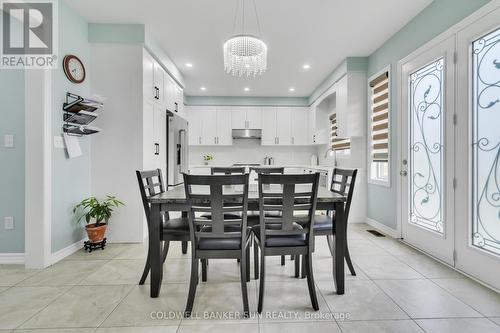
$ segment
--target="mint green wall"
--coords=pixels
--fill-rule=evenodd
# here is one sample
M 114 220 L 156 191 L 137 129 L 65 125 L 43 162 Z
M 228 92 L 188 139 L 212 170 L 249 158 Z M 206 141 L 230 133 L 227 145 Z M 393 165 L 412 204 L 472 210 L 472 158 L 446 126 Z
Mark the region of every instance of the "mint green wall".
M 397 195 L 396 184 L 399 169 L 396 158 L 399 147 L 397 140 L 400 111 L 397 104 L 398 88 L 396 84 L 397 62 L 458 22 L 489 2 L 489 0 L 435 0 L 368 58 L 368 76 L 373 75 L 389 65 L 391 66 L 391 78 L 392 82 L 391 97 L 391 157 L 391 188 L 368 184 L 368 217 L 395 229 L 397 228 Z
M 25 184 L 24 180 L 25 166 L 25 140 L 24 136 L 25 132 L 25 119 L 24 70 L 16 69 L 0 69 L 0 253 L 22 253 L 24 252 Z M 5 216 L 14 216 L 15 230 L 5 230 L 3 222 Z M 4 134 L 10 134 L 14 135 L 14 148 L 4 148 Z M 3 14 L 0 9 L 0 26 L 2 23 Z
M 88 41 L 92 43 L 145 43 L 145 26 L 142 24 L 106 24 L 90 23 L 88 29 Z
M 10 70 L 0 69 L 0 137 L 1 141 L 0 150 L 0 253 L 24 253 L 24 217 L 25 199 L 24 201 L 25 187 L 24 179 L 25 165 L 24 114 L 24 70 Z M 4 134 L 14 134 L 15 148 L 5 148 L 3 144 Z M 3 220 L 5 216 L 14 216 L 15 230 L 5 230 Z
M 75 224 L 72 212 L 72 207 L 90 194 L 90 137 L 79 138 L 83 154 L 79 157 L 72 159 L 68 159 L 65 150 L 52 148 L 53 177 L 52 184 L 53 188 L 52 201 L 52 253 L 62 249 L 82 239 L 84 235 L 82 225 Z M 59 1 L 59 68 L 53 72 L 53 81 L 54 95 L 53 102 L 52 131 L 54 136 L 62 134 L 62 105 L 67 91 L 88 97 L 90 81 L 89 73 L 90 57 L 90 45 L 88 41 L 88 23 L 63 2 Z M 86 67 L 86 80 L 81 84 L 73 84 L 65 77 L 61 63 L 63 58 L 66 54 L 73 54 L 78 56 Z

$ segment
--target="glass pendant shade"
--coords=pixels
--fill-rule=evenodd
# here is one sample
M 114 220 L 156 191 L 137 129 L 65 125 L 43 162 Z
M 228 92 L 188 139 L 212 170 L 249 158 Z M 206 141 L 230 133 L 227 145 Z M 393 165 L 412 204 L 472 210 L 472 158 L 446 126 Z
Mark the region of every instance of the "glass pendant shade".
M 254 76 L 259 75 L 265 72 L 267 68 L 267 45 L 260 39 L 254 36 L 248 35 L 236 35 L 227 40 L 224 44 L 224 67 L 226 72 L 230 73 L 234 76 L 238 75 L 240 77 L 244 75 L 249 76 Z

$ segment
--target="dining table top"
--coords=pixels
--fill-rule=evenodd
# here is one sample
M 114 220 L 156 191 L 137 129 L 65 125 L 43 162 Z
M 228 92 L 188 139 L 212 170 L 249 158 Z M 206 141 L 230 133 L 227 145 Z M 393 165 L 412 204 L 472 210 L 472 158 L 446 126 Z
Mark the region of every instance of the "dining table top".
M 185 203 L 186 199 L 184 185 L 178 185 L 162 193 L 149 197 L 148 202 L 152 204 L 179 203 Z M 324 187 L 318 187 L 318 194 L 317 201 L 318 203 L 325 202 L 329 203 L 340 202 L 346 202 L 346 197 L 338 193 L 333 192 Z M 248 202 L 256 202 L 259 198 L 259 192 L 257 183 L 249 185 Z M 232 194 L 241 193 L 241 186 L 229 186 L 223 191 L 227 194 Z M 297 185 L 298 188 L 301 185 Z

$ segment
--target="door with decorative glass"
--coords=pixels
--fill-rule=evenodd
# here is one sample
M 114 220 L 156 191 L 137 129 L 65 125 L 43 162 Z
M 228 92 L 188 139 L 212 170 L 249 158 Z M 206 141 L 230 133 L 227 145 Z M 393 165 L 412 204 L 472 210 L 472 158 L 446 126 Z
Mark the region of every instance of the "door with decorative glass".
M 456 139 L 458 149 L 455 158 L 457 179 L 456 196 L 456 267 L 461 270 L 500 290 L 500 9 L 496 9 L 460 31 L 457 36 L 457 116 Z
M 450 264 L 454 265 L 454 196 L 453 189 L 454 167 L 453 163 L 454 137 L 453 123 L 455 74 L 454 63 L 455 39 L 449 38 L 416 55 L 403 60 L 401 64 L 401 88 L 402 93 L 401 118 L 401 195 L 401 227 L 403 240 L 425 252 Z

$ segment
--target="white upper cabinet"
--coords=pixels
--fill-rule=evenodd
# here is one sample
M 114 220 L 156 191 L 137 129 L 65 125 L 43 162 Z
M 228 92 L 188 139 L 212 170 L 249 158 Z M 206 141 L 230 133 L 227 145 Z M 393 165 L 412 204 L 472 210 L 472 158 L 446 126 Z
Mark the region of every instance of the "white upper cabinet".
M 350 72 L 335 84 L 336 92 L 336 102 L 337 124 L 337 132 L 338 136 L 343 138 L 358 137 L 364 137 L 366 134 L 365 120 L 366 116 L 366 77 L 365 73 L 359 72 Z
M 262 107 L 262 134 L 261 145 L 277 145 L 277 135 L 276 130 L 277 126 L 276 109 L 275 107 Z
M 200 121 L 202 112 L 203 112 L 203 107 L 195 106 L 190 106 L 188 112 L 189 126 L 188 130 L 189 136 L 189 145 L 202 145 L 202 122 Z
M 297 107 L 295 108 L 291 108 L 291 121 L 292 145 L 306 145 L 310 144 L 309 135 L 309 108 Z
M 154 62 L 154 87 L 153 87 L 156 92 L 155 97 L 154 97 L 160 104 L 164 104 L 165 100 L 164 84 L 164 80 L 166 76 L 166 73 L 162 67 L 156 62 Z
M 275 107 L 276 113 L 276 129 L 277 145 L 292 145 L 292 112 L 290 108 L 286 107 Z
M 217 106 L 216 109 L 216 141 L 215 139 L 217 145 L 232 145 L 232 112 L 231 107 L 225 106 Z
M 201 132 L 201 145 L 216 145 L 217 135 L 217 112 L 215 106 L 204 106 L 199 114 L 199 117 L 192 120 L 200 122 Z
M 144 49 L 143 54 L 143 90 L 144 98 L 150 100 L 154 100 L 156 95 L 156 90 L 154 87 L 154 64 L 155 62 L 151 55 L 146 51 Z
M 256 107 L 238 106 L 232 108 L 232 112 L 231 117 L 232 118 L 231 125 L 233 129 L 262 129 L 262 107 Z

